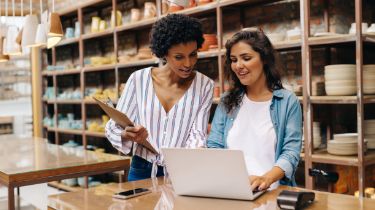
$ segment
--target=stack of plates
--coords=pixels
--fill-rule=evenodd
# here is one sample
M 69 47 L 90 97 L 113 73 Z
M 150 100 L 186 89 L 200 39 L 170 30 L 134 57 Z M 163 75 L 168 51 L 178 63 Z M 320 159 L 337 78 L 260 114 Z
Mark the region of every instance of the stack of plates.
M 364 94 L 375 94 L 375 65 L 364 65 L 363 68 L 363 90 Z
M 355 65 L 347 64 L 342 64 L 340 65 L 329 65 L 325 66 L 325 88 L 327 95 L 334 95 L 338 96 L 345 95 L 355 95 L 356 93 L 356 67 Z
M 328 153 L 336 155 L 354 155 L 358 154 L 358 146 L 357 148 L 358 134 L 356 133 L 345 133 L 341 134 L 334 134 L 333 138 L 335 139 L 328 141 L 327 149 Z M 366 147 L 365 145 L 365 149 L 366 151 Z M 367 141 L 364 142 L 367 143 Z
M 371 149 L 375 149 L 375 120 L 365 120 L 364 123 L 364 132 L 365 138 L 368 142 L 367 144 L 367 148 Z
M 321 145 L 322 141 L 320 129 L 320 122 L 313 122 L 313 143 L 314 149 L 320 148 L 318 147 Z M 304 150 L 304 135 L 302 138 L 302 150 Z

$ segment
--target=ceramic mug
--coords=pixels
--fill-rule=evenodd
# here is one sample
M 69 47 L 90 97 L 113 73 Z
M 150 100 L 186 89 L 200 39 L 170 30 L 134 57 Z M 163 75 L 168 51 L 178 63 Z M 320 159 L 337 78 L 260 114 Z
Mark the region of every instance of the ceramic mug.
M 151 2 L 145 2 L 144 7 L 144 19 L 152 18 L 156 16 L 156 7 L 155 3 Z
M 74 36 L 74 29 L 71 27 L 67 27 L 66 30 L 65 34 L 65 38 L 73 38 Z
M 79 37 L 81 33 L 80 27 L 80 23 L 78 20 L 76 23 L 75 21 L 75 26 L 74 35 L 75 37 Z
M 141 18 L 141 13 L 140 9 L 134 8 L 132 8 L 131 11 L 131 22 L 136 22 L 140 20 Z
M 100 17 L 92 17 L 91 31 L 92 33 L 99 32 L 99 29 L 100 19 L 101 21 Z
M 107 24 L 105 20 L 100 20 L 99 27 L 99 31 L 103 31 L 107 28 Z

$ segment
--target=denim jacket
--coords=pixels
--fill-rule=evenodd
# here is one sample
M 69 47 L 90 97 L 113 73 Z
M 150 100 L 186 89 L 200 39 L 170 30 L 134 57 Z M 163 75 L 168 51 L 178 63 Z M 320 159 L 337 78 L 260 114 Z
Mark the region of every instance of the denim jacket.
M 284 89 L 274 90 L 270 109 L 271 120 L 274 126 L 277 139 L 275 158 L 275 165 L 281 168 L 285 173 L 285 177 L 280 180 L 280 184 L 294 186 L 296 185 L 294 176 L 300 157 L 302 137 L 302 116 L 301 107 L 297 97 L 291 92 Z M 236 107 L 228 114 L 223 103 L 221 102 L 216 109 L 207 143 L 207 147 L 212 148 L 227 148 L 227 137 L 229 132 L 238 113 L 240 106 Z

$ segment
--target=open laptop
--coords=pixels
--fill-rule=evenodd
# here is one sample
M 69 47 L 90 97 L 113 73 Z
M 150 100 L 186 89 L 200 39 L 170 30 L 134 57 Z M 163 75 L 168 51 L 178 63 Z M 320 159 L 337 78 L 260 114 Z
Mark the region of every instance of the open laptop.
M 254 200 L 266 191 L 261 191 L 253 192 L 251 189 L 245 162 L 243 152 L 239 150 L 217 149 L 193 149 L 171 148 L 162 148 L 161 150 L 164 156 L 168 174 L 171 180 L 174 190 L 177 195 L 182 195 L 208 197 L 247 200 Z

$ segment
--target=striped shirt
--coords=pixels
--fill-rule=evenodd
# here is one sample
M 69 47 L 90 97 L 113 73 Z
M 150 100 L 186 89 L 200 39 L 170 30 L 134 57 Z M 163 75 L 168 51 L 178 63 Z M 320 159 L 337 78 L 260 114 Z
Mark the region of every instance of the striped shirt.
M 207 134 L 207 128 L 210 110 L 212 104 L 213 90 L 213 81 L 203 74 L 196 72 L 196 75 L 191 85 L 185 93 L 167 113 L 165 111 L 157 97 L 154 90 L 151 72 L 151 67 L 134 72 L 128 79 L 126 86 L 120 98 L 116 109 L 124 113 L 136 124 L 141 125 L 147 129 L 149 135 L 147 140 L 157 149 L 164 147 L 192 148 L 205 146 Z M 124 130 L 111 119 L 106 125 L 105 133 L 107 138 L 116 149 L 125 154 L 130 153 L 133 145 L 133 141 L 121 139 L 121 132 Z M 141 145 L 134 143 L 133 154 L 141 157 L 151 162 L 155 161 L 160 165 L 163 161 L 163 154 L 155 155 Z

